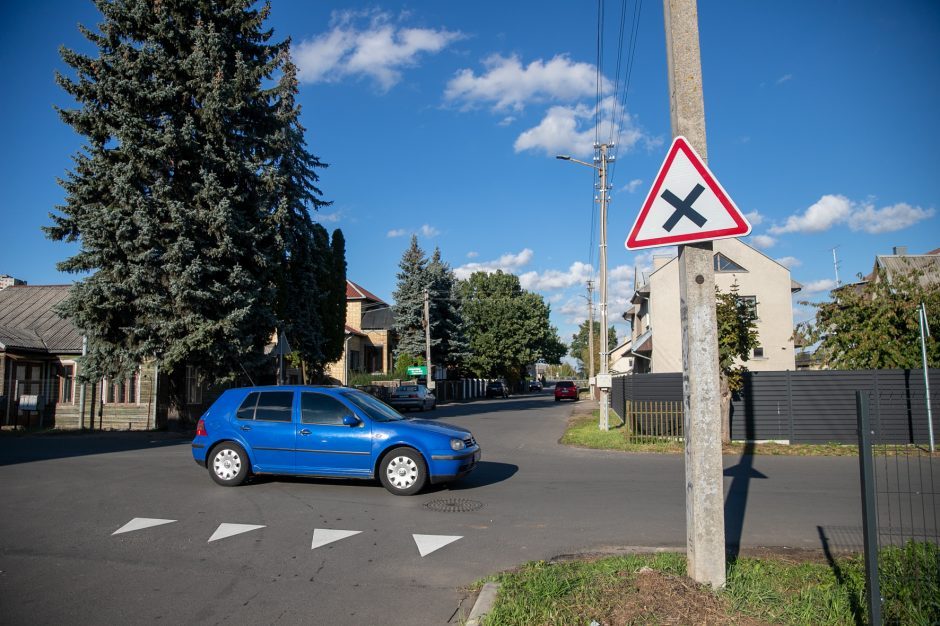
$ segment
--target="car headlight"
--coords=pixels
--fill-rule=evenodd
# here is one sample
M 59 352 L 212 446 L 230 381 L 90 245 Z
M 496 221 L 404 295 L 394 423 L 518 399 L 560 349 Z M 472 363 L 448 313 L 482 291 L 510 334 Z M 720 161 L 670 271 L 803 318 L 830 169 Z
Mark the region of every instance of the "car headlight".
M 466 446 L 464 441 L 460 439 L 451 439 L 450 444 L 451 448 L 455 451 L 463 450 Z

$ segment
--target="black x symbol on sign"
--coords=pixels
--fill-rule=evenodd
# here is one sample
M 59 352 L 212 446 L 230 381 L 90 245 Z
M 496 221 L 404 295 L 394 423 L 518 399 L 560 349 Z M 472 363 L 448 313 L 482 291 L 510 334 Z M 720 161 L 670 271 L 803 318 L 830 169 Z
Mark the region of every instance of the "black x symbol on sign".
M 691 207 L 705 189 L 701 184 L 696 184 L 692 190 L 683 201 L 670 191 L 666 190 L 660 195 L 664 199 L 676 209 L 663 226 L 666 231 L 670 232 L 684 215 L 701 228 L 707 222 L 706 218 Z

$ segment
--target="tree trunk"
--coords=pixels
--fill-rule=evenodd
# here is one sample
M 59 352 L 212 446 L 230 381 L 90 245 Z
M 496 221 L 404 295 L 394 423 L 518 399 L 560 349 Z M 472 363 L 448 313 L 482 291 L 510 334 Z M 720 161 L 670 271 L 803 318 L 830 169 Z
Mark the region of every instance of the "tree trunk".
M 723 373 L 720 377 L 720 405 L 721 409 L 722 443 L 730 443 L 731 439 L 731 419 L 730 415 L 731 397 L 731 391 L 727 377 Z

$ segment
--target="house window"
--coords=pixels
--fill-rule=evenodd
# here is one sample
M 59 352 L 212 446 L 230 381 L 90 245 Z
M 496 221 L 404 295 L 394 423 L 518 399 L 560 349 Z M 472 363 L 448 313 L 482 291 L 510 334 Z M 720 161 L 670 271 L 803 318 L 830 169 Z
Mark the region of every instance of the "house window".
M 744 268 L 721 253 L 718 253 L 713 256 L 714 262 L 714 271 L 719 272 L 747 272 Z
M 349 367 L 350 371 L 355 371 L 357 372 L 361 370 L 361 357 L 360 352 L 355 350 L 351 350 L 349 356 Z
M 105 379 L 103 382 L 104 388 L 104 402 L 107 404 L 138 404 L 138 398 L 137 396 L 139 372 L 126 379 L 118 380 Z
M 738 301 L 743 303 L 747 305 L 755 315 L 755 318 L 759 318 L 757 307 L 757 300 L 756 296 L 738 296 Z
M 59 403 L 73 403 L 74 399 L 74 384 L 75 364 L 63 364 L 61 368 L 59 387 Z
M 191 366 L 186 366 L 186 403 L 190 405 L 202 404 L 202 395 L 201 376 L 198 368 Z
M 764 348 L 762 347 L 755 347 L 753 350 L 753 356 L 755 359 L 759 359 L 764 358 Z

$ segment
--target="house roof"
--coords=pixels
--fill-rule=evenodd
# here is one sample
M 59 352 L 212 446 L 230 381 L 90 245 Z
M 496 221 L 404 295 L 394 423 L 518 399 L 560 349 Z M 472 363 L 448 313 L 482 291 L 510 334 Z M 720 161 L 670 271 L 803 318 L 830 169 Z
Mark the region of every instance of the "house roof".
M 348 325 L 345 325 L 345 333 L 351 335 L 362 337 L 366 337 L 367 335 L 356 329 Z
M 59 316 L 53 309 L 68 295 L 70 285 L 16 285 L 0 290 L 0 350 L 16 349 L 57 353 L 81 353 L 82 336 L 70 321 Z
M 882 267 L 887 273 L 889 280 L 896 274 L 914 271 L 920 273 L 919 281 L 922 286 L 940 284 L 940 255 L 932 254 L 924 255 L 877 255 L 876 260 L 876 266 Z
M 346 292 L 346 296 L 347 300 L 363 300 L 378 303 L 384 303 L 382 300 L 359 285 L 347 279 Z

